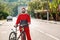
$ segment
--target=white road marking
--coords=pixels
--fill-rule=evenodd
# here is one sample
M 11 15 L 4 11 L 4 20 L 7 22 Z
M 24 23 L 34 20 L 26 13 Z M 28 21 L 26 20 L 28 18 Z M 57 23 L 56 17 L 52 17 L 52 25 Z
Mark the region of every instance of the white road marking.
M 60 40 L 60 39 L 50 34 L 44 32 L 39 29 L 38 29 L 34 26 L 35 27 L 30 27 L 33 28 L 38 31 L 52 38 L 56 40 Z

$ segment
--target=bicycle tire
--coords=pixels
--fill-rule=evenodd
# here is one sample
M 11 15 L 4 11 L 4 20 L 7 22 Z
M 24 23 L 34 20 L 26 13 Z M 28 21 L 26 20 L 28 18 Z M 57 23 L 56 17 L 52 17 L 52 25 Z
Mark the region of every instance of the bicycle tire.
M 16 40 L 17 34 L 15 32 L 11 32 L 9 36 L 9 40 Z M 13 36 L 12 39 L 11 36 Z M 12 35 L 13 34 L 13 35 Z M 14 36 L 13 35 L 14 35 Z

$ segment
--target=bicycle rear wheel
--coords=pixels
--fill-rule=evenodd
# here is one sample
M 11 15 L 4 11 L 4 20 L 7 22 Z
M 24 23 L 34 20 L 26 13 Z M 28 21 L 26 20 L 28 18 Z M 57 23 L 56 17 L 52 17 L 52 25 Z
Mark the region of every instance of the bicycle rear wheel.
M 25 33 L 22 33 L 21 38 L 21 40 L 26 40 L 26 36 Z
M 9 40 L 16 40 L 17 36 L 18 35 L 14 32 L 11 32 L 9 36 Z

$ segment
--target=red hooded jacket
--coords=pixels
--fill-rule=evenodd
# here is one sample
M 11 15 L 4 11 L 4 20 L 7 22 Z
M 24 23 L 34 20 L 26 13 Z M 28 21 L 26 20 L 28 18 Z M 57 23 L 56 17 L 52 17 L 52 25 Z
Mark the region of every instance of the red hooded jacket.
M 17 19 L 16 24 L 16 25 L 20 23 L 20 20 L 25 20 L 26 19 L 29 24 L 31 23 L 30 16 L 30 15 L 26 13 L 23 13 L 19 14 L 19 15 Z

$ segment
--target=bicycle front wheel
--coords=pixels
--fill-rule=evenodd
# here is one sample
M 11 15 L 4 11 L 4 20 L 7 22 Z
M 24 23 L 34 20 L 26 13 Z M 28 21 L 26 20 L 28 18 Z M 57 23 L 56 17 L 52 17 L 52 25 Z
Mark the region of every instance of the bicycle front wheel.
M 16 40 L 17 35 L 16 34 L 15 32 L 11 32 L 9 36 L 9 40 Z

